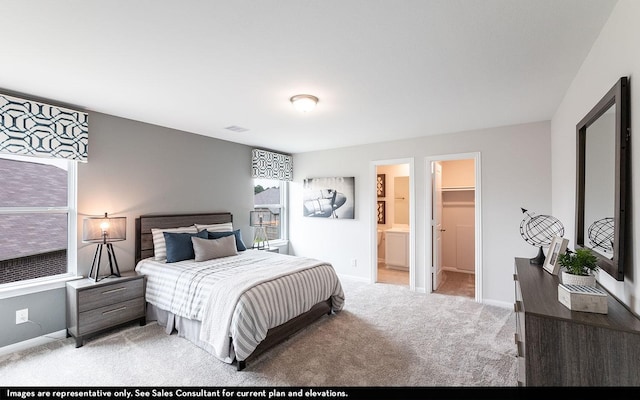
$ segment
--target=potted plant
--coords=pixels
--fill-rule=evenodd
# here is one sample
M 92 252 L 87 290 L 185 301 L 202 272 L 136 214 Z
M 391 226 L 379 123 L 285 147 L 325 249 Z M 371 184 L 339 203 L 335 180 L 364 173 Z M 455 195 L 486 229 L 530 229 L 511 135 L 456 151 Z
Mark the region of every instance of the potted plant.
M 567 252 L 558 256 L 558 263 L 564 268 L 562 272 L 562 284 L 580 285 L 595 287 L 596 282 L 594 272 L 598 270 L 597 257 L 592 253 L 590 249 L 582 248 L 574 252 L 567 250 Z

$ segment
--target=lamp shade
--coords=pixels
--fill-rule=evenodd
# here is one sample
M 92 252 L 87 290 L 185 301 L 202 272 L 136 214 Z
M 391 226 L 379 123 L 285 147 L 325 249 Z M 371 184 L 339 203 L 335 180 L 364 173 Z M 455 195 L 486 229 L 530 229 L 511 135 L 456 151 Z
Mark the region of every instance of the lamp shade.
M 273 224 L 272 218 L 273 214 L 267 210 L 262 211 L 250 211 L 250 226 L 255 227 L 269 225 Z
M 103 217 L 86 217 L 83 221 L 83 242 L 104 243 L 120 241 L 126 240 L 126 217 L 108 217 L 106 212 Z

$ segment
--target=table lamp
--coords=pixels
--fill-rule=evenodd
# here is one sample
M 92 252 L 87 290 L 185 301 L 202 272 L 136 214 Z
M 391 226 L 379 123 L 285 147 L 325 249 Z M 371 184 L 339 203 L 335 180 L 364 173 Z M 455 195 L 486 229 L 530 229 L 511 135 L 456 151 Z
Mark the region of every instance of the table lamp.
M 253 244 L 252 248 L 262 250 L 269 247 L 269 243 L 266 230 L 266 225 L 273 225 L 272 215 L 273 215 L 270 211 L 266 210 L 260 211 L 250 211 L 250 226 L 255 228 Z
M 97 247 L 93 259 L 91 270 L 88 277 L 96 282 L 104 278 L 99 278 L 99 272 L 103 247 L 105 244 L 109 261 L 110 271 L 110 275 L 106 276 L 115 276 L 119 277 L 120 273 L 112 242 L 121 241 L 126 240 L 126 217 L 108 217 L 106 212 L 103 217 L 85 217 L 83 221 L 83 242 L 90 243 L 97 243 Z

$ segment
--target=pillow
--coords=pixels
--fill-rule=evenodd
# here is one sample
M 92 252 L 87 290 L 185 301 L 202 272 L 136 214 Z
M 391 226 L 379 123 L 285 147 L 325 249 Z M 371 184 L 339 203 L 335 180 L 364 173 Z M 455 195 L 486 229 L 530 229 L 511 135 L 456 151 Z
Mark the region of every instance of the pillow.
M 180 232 L 197 233 L 198 231 L 195 225 L 186 227 L 170 228 L 157 228 L 151 229 L 153 238 L 154 248 L 154 259 L 157 261 L 164 261 L 166 258 L 166 248 L 165 239 L 163 233 L 166 232 Z
M 195 228 L 196 227 L 198 231 L 206 230 L 211 232 L 212 231 L 218 231 L 216 232 L 225 231 L 232 231 L 233 227 L 231 222 L 227 222 L 229 223 L 211 224 L 207 225 L 203 224 L 195 224 Z
M 235 235 L 233 234 L 217 239 L 204 239 L 197 237 L 193 237 L 191 238 L 196 261 L 204 261 L 212 259 L 230 256 L 237 255 L 237 252 L 235 240 Z
M 237 251 L 244 251 L 247 249 L 242 239 L 240 230 L 219 232 L 212 232 L 207 229 L 208 233 L 208 239 L 218 239 L 224 237 L 233 235 L 235 236 L 235 240 Z
M 166 245 L 166 262 L 171 263 L 195 258 L 194 249 L 191 240 L 192 237 L 197 237 L 207 239 L 207 232 L 205 231 L 195 233 L 187 233 L 165 232 L 164 233 Z

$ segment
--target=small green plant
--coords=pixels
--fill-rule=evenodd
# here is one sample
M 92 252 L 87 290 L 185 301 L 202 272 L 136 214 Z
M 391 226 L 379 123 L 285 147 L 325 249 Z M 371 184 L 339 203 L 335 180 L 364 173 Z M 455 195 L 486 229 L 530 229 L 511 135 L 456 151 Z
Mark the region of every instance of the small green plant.
M 568 251 L 564 254 L 558 256 L 558 263 L 565 268 L 568 273 L 575 275 L 588 275 L 592 272 L 598 270 L 597 257 L 592 253 L 590 249 L 582 248 L 574 252 Z

